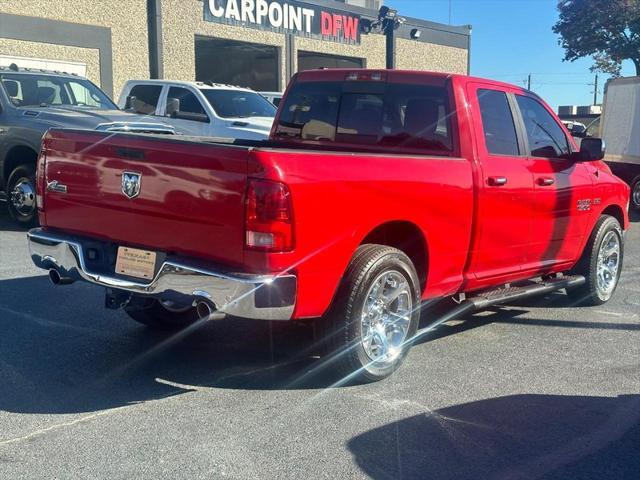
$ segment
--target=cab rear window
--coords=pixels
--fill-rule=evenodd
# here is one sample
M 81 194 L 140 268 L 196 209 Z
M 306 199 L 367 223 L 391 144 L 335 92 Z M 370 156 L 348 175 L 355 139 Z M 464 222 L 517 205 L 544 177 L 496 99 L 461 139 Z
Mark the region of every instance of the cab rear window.
M 449 94 L 445 87 L 409 84 L 370 82 L 300 82 L 293 85 L 282 108 L 275 131 L 276 138 L 281 140 L 292 139 L 312 142 L 372 145 L 422 151 L 441 154 L 450 154 L 453 149 L 451 130 Z

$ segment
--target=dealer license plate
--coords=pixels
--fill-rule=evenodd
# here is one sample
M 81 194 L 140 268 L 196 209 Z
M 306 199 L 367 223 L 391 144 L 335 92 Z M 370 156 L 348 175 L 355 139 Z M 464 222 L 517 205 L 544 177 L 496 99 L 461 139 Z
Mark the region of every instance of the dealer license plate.
M 118 249 L 116 264 L 116 273 L 143 279 L 152 279 L 155 272 L 156 256 L 155 252 L 121 246 Z

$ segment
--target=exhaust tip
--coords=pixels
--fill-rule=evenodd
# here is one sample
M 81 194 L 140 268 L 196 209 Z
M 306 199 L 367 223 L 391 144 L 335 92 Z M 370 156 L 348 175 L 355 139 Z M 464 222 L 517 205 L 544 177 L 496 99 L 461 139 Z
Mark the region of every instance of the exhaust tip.
M 202 319 L 207 318 L 207 319 L 212 315 L 213 311 L 212 307 L 206 302 L 204 301 L 199 301 L 196 305 L 196 310 L 199 318 Z
M 213 320 L 220 320 L 226 317 L 225 313 L 217 311 L 215 305 L 209 301 L 199 300 L 196 304 L 196 310 L 197 314 L 200 319 Z
M 61 281 L 61 277 L 57 270 L 53 269 L 50 269 L 48 273 L 49 273 L 49 277 L 51 281 L 54 285 L 60 285 Z
M 64 277 L 60 275 L 60 274 L 57 270 L 53 268 L 49 270 L 49 277 L 51 281 L 54 285 L 67 285 L 73 283 L 73 279 L 68 277 Z

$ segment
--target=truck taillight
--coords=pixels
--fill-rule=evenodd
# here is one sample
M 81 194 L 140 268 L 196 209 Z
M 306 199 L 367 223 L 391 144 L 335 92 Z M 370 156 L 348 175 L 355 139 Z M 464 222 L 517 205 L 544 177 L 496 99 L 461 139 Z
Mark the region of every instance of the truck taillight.
M 293 228 L 290 189 L 283 183 L 258 179 L 249 179 L 246 206 L 246 237 L 245 241 L 247 247 L 272 252 L 282 252 L 292 250 L 294 246 L 293 237 Z
M 46 171 L 46 153 L 44 148 L 42 148 L 38 156 L 36 167 L 36 203 L 38 210 L 44 210 L 44 199 L 46 183 L 45 173 Z

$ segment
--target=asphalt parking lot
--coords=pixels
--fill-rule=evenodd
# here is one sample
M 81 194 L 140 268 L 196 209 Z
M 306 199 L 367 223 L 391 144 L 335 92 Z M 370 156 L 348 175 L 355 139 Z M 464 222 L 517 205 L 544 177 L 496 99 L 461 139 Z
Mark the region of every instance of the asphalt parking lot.
M 619 288 L 611 302 L 600 308 L 574 308 L 563 293 L 487 311 L 445 324 L 413 349 L 404 366 L 391 378 L 378 384 L 332 387 L 336 379 L 325 373 L 310 374 L 318 363 L 308 329 L 275 326 L 271 350 L 268 324 L 234 321 L 208 324 L 186 338 L 153 334 L 128 319 L 123 312 L 104 310 L 102 289 L 80 283 L 55 288 L 44 274 L 30 265 L 24 232 L 13 227 L 2 210 L 0 220 L 0 478 L 278 478 L 473 479 L 586 478 L 637 479 L 640 468 L 640 225 L 634 222 L 628 234 L 625 267 Z

